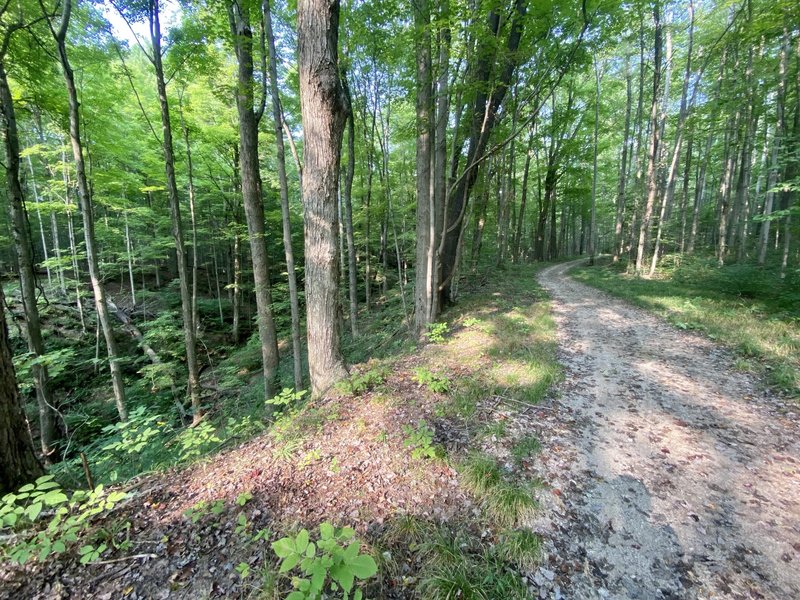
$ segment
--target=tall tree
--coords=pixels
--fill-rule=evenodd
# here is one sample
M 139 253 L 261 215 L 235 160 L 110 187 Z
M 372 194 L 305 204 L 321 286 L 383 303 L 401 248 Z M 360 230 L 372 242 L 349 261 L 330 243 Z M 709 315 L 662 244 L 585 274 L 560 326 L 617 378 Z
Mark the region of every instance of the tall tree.
M 249 236 L 255 291 L 258 331 L 261 345 L 262 363 L 266 398 L 272 397 L 276 389 L 279 358 L 276 331 L 272 311 L 272 299 L 269 272 L 269 258 L 266 245 L 262 185 L 258 154 L 258 124 L 264 111 L 265 96 L 262 96 L 260 105 L 256 110 L 254 103 L 253 33 L 251 26 L 251 16 L 252 2 L 248 0 L 230 2 L 228 10 L 231 31 L 238 64 L 238 76 L 236 90 L 236 100 L 238 115 L 240 149 L 239 153 L 242 194 Z M 266 78 L 266 72 L 261 77 Z
M 339 283 L 337 199 L 342 138 L 346 115 L 344 96 L 339 76 L 338 55 L 339 0 L 299 0 L 297 18 L 299 77 L 302 120 L 304 133 L 304 162 L 303 185 L 306 279 L 307 324 L 309 367 L 313 395 L 320 395 L 347 374 L 341 350 L 338 316 L 340 309 Z
M 0 284 L 0 494 L 11 492 L 42 474 L 42 467 L 34 453 L 29 428 L 21 406 L 10 348 L 8 331 L 5 316 L 5 298 Z
M 154 68 L 162 125 L 162 147 L 171 218 L 173 240 L 175 244 L 177 266 L 181 299 L 181 308 L 188 375 L 187 384 L 193 415 L 193 420 L 196 424 L 202 419 L 196 339 L 196 330 L 193 318 L 192 301 L 188 263 L 185 247 L 180 201 L 175 170 L 175 159 L 169 103 L 164 72 L 159 0 L 147 0 L 147 12 L 152 52 L 149 58 Z
M 14 246 L 19 272 L 21 297 L 25 316 L 25 334 L 28 350 L 35 360 L 32 368 L 39 414 L 39 432 L 42 452 L 46 462 L 57 459 L 54 443 L 57 439 L 58 431 L 56 426 L 54 402 L 50 386 L 47 366 L 40 361 L 45 352 L 38 309 L 33 257 L 22 186 L 20 180 L 20 152 L 16 113 L 7 75 L 6 60 L 13 35 L 26 25 L 21 15 L 9 25 L 4 25 L 0 42 L 0 103 L 5 151 L 5 178 Z M 9 6 L 7 2 L 0 10 L 0 18 L 6 17 Z
M 301 337 L 300 324 L 300 312 L 297 281 L 291 235 L 291 224 L 283 131 L 284 118 L 280 100 L 277 67 L 277 59 L 269 0 L 264 0 L 263 5 L 269 64 L 270 87 L 276 145 L 276 156 L 279 180 L 284 250 L 287 269 L 291 316 L 291 332 L 294 362 L 293 368 L 295 388 L 300 390 L 303 386 Z M 298 162 L 298 174 L 302 170 Z
M 429 250 L 436 245 L 435 226 L 435 210 L 433 206 L 432 174 L 431 170 L 433 142 L 432 130 L 433 122 L 433 109 L 430 18 L 429 0 L 414 0 L 415 45 L 416 49 L 416 241 L 415 321 L 414 326 L 416 336 L 422 335 L 434 316 L 431 312 L 434 292 L 432 288 L 433 272 L 428 260 Z
M 60 23 L 57 28 L 48 17 L 48 23 L 52 35 L 56 43 L 59 62 L 63 75 L 68 97 L 69 115 L 69 135 L 76 172 L 78 196 L 83 223 L 84 239 L 88 269 L 94 297 L 96 313 L 106 344 L 115 402 L 120 420 L 127 421 L 127 410 L 123 378 L 117 346 L 108 310 L 104 284 L 101 277 L 95 235 L 93 204 L 87 175 L 80 129 L 79 99 L 73 72 L 67 52 L 66 38 L 72 13 L 72 0 L 62 0 Z M 41 1 L 42 9 L 47 15 L 47 10 Z
M 646 244 L 658 190 L 658 183 L 657 164 L 660 146 L 660 135 L 661 128 L 658 123 L 659 99 L 659 93 L 661 82 L 662 28 L 659 1 L 655 1 L 653 9 L 653 20 L 655 31 L 653 61 L 653 93 L 651 101 L 650 122 L 650 137 L 647 168 L 647 197 L 639 228 L 635 268 L 637 275 L 642 273 Z

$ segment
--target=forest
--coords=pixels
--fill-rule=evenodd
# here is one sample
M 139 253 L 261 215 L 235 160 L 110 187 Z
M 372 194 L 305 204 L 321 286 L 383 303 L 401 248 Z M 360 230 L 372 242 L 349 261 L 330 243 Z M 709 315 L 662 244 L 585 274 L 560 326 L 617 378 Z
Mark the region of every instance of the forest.
M 591 313 L 601 323 L 617 298 L 665 321 L 688 340 L 710 339 L 732 357 L 721 369 L 758 383 L 720 384 L 720 393 L 779 403 L 777 426 L 795 427 L 800 389 L 800 14 L 793 0 L 372 0 L 1 0 L 0 5 L 0 107 L 3 144 L 0 248 L 0 597 L 84 597 L 99 585 L 113 597 L 173 597 L 449 598 L 579 597 L 580 567 L 554 567 L 560 547 L 529 525 L 556 478 L 542 475 L 544 457 L 564 458 L 545 443 L 563 424 L 552 406 L 581 375 L 564 360 L 564 311 L 571 285 L 591 286 L 588 298 L 615 298 Z M 797 576 L 776 575 L 771 562 L 761 588 L 726 578 L 731 599 L 744 589 L 780 599 L 800 592 Z M 692 597 L 685 577 L 668 596 L 645 587 L 613 597 Z M 621 363 L 636 364 L 655 332 L 650 340 L 633 336 Z M 797 531 L 776 545 L 791 560 L 800 560 Z M 800 436 L 788 434 L 780 455 L 792 456 Z M 598 374 L 627 367 L 598 357 Z M 780 515 L 797 513 L 796 499 Z

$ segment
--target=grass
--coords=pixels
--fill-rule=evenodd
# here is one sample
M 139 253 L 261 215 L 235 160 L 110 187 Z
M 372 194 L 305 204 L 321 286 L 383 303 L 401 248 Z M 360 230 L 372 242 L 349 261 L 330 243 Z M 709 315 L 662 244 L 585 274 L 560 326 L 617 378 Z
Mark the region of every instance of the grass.
M 504 472 L 494 458 L 484 453 L 474 453 L 465 460 L 462 465 L 462 475 L 465 486 L 481 501 L 487 514 L 494 523 L 502 527 L 508 527 L 516 525 L 535 508 L 536 504 L 529 486 L 514 480 Z
M 791 273 L 783 280 L 773 271 L 746 264 L 737 264 L 719 268 L 713 259 L 665 257 L 657 276 L 651 279 L 638 278 L 626 272 L 623 264 L 576 268 L 571 273 L 578 280 L 663 316 L 680 329 L 701 331 L 731 349 L 743 359 L 736 366 L 764 375 L 768 384 L 796 399 L 800 399 L 800 273 Z
M 515 462 L 518 466 L 522 464 L 524 460 L 528 459 L 541 450 L 541 442 L 535 436 L 524 436 L 513 445 L 511 452 L 512 456 Z
M 445 530 L 439 530 L 424 547 L 425 563 L 420 574 L 420 580 L 416 592 L 423 600 L 450 600 L 457 599 L 487 600 L 500 599 L 518 600 L 529 598 L 527 587 L 517 572 L 511 568 L 504 554 L 496 552 L 487 543 L 458 534 L 452 534 Z

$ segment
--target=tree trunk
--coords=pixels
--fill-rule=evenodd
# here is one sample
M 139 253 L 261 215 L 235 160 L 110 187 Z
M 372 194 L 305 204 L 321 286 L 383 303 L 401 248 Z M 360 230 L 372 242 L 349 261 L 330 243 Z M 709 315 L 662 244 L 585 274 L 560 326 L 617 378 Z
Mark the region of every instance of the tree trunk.
M 293 369 L 295 389 L 299 390 L 303 387 L 301 335 L 300 328 L 300 312 L 295 264 L 291 235 L 291 226 L 288 191 L 288 185 L 285 162 L 285 151 L 282 127 L 283 119 L 279 93 L 279 84 L 277 74 L 277 61 L 269 0 L 264 0 L 263 8 L 269 56 L 269 73 L 271 85 L 271 95 L 275 132 L 282 218 L 283 240 L 287 269 L 291 316 L 291 330 L 293 353 Z M 302 171 L 298 163 L 298 172 Z
M 9 87 L 4 62 L 5 56 L 0 56 L 0 109 L 2 109 L 3 133 L 6 157 L 5 163 L 7 196 L 10 208 L 11 226 L 18 264 L 21 296 L 26 320 L 25 335 L 29 352 L 36 358 L 45 354 L 37 303 L 33 263 L 22 189 L 20 181 L 20 152 L 15 113 L 12 96 Z M 57 459 L 53 445 L 58 435 L 55 418 L 54 403 L 49 383 L 47 368 L 42 364 L 35 364 L 32 368 L 39 414 L 40 442 L 45 462 Z M 7 392 L 9 400 L 11 402 L 11 392 Z M 14 388 L 14 398 L 16 398 L 16 388 Z
M 625 120 L 619 178 L 617 190 L 617 198 L 615 215 L 614 242 L 612 262 L 617 263 L 623 251 L 623 235 L 622 237 L 626 204 L 626 197 L 625 192 L 627 176 L 627 164 L 629 152 L 629 146 L 631 146 L 630 133 L 632 102 L 632 80 L 629 63 L 630 57 L 626 55 L 625 64 L 626 88 L 626 99 Z
M 340 348 L 340 335 L 337 318 L 340 301 L 338 286 L 339 268 L 337 250 L 338 223 L 336 210 L 341 146 L 345 117 L 345 108 L 338 67 L 339 0 L 299 0 L 297 16 L 299 75 L 302 118 L 304 133 L 304 169 L 303 184 L 306 274 L 306 294 L 309 367 L 313 396 L 319 396 L 347 374 Z
M 433 126 L 432 109 L 433 105 L 432 84 L 430 17 L 429 0 L 414 0 L 415 41 L 416 51 L 416 245 L 414 301 L 415 317 L 414 332 L 417 337 L 421 337 L 432 320 L 431 312 L 433 291 L 431 284 L 433 277 L 429 270 L 428 258 L 430 250 L 436 243 L 435 234 L 432 230 L 435 220 L 435 212 L 432 205 L 432 174 L 431 170 L 433 142 L 432 131 Z
M 21 486 L 31 481 L 43 473 L 42 467 L 35 455 L 31 439 L 30 429 L 21 406 L 13 364 L 5 315 L 5 301 L 1 284 L 0 287 L 0 495 L 16 491 Z
M 159 0 L 148 0 L 148 15 L 151 35 L 152 53 L 151 59 L 154 67 L 161 114 L 163 137 L 162 141 L 164 157 L 166 181 L 170 207 L 172 226 L 172 233 L 175 245 L 181 300 L 181 307 L 188 374 L 187 383 L 193 414 L 193 422 L 198 423 L 202 418 L 198 375 L 199 371 L 196 350 L 195 327 L 192 316 L 192 306 L 187 259 L 185 248 L 179 196 L 175 171 L 174 149 L 167 94 L 162 61 L 161 36 L 159 8 Z
M 647 179 L 648 194 L 640 225 L 635 268 L 637 275 L 642 274 L 645 251 L 645 244 L 651 220 L 658 189 L 657 182 L 657 164 L 660 140 L 659 136 L 660 128 L 657 121 L 659 104 L 659 95 L 661 72 L 661 58 L 662 30 L 658 1 L 653 8 L 653 16 L 655 31 L 653 70 L 653 94 L 651 104 L 651 138 L 648 158 Z
M 58 49 L 58 55 L 66 86 L 69 104 L 69 132 L 76 172 L 78 195 L 83 223 L 87 265 L 94 295 L 97 317 L 105 339 L 115 401 L 120 420 L 127 421 L 127 411 L 123 378 L 117 348 L 105 298 L 105 289 L 100 274 L 94 230 L 93 204 L 87 178 L 80 129 L 79 103 L 72 70 L 68 58 L 66 44 L 66 37 L 72 10 L 71 0 L 63 0 L 61 22 L 57 31 L 48 20 Z
M 595 80 L 596 86 L 594 135 L 593 144 L 593 171 L 591 201 L 588 248 L 589 260 L 589 264 L 594 266 L 596 250 L 596 229 L 597 228 L 596 217 L 597 178 L 598 174 L 597 162 L 598 152 L 599 112 L 601 88 L 600 87 L 600 72 L 596 56 L 594 62 Z
M 350 323 L 351 333 L 354 338 L 358 336 L 357 317 L 358 310 L 357 289 L 357 268 L 353 221 L 352 198 L 352 189 L 355 167 L 355 130 L 351 96 L 345 73 L 341 77 L 347 115 L 348 145 L 348 157 L 345 175 L 344 192 L 342 196 L 344 207 L 345 232 L 348 254 L 348 272 Z
M 242 195 L 249 236 L 256 302 L 257 324 L 261 348 L 265 396 L 270 399 L 276 391 L 278 365 L 279 361 L 276 331 L 271 307 L 272 303 L 269 273 L 269 258 L 266 246 L 264 213 L 262 197 L 262 186 L 258 156 L 258 123 L 260 116 L 254 110 L 253 46 L 249 2 L 232 2 L 229 6 L 229 21 L 238 63 L 238 78 L 236 90 L 236 100 L 239 122 L 239 152 Z

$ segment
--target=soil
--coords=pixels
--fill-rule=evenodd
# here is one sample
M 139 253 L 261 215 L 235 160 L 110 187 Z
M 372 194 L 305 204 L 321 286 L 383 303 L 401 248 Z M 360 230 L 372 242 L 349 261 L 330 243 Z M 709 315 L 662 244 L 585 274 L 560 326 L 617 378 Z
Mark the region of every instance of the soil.
M 538 468 L 554 493 L 545 495 L 534 528 L 546 538 L 547 557 L 534 577 L 541 598 L 741 599 L 756 598 L 783 600 L 800 597 L 800 413 L 797 403 L 771 395 L 751 376 L 736 370 L 733 357 L 713 341 L 696 334 L 678 330 L 646 312 L 575 281 L 566 274 L 575 263 L 557 264 L 540 272 L 539 281 L 551 293 L 559 334 L 559 357 L 567 373 L 552 402 L 552 416 L 538 428 L 544 444 Z

